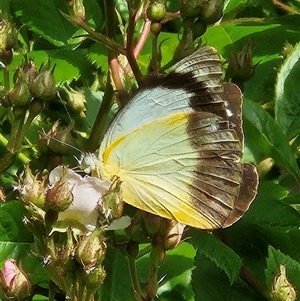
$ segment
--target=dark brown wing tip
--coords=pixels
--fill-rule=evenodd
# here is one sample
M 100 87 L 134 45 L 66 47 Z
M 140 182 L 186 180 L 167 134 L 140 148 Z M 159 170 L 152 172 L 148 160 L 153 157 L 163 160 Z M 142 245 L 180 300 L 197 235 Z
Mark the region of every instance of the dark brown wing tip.
M 229 227 L 240 219 L 249 208 L 255 197 L 257 193 L 257 189 L 259 180 L 257 171 L 255 166 L 251 164 L 243 164 L 243 176 L 241 185 L 238 198 L 235 205 L 234 209 L 228 217 L 223 225 L 223 228 Z

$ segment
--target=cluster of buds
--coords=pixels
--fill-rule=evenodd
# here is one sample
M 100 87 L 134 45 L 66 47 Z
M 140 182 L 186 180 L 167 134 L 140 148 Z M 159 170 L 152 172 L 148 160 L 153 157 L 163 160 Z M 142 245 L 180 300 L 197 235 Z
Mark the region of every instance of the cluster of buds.
M 34 98 L 35 99 L 46 101 L 52 98 L 56 95 L 56 87 L 55 80 L 53 74 L 54 69 L 50 70 L 50 65 L 48 62 L 47 66 L 42 66 L 38 72 L 33 61 L 30 61 L 25 63 L 20 67 L 16 71 L 14 75 L 14 86 L 8 93 L 7 97 L 2 102 L 3 106 L 24 107 L 28 106 Z
M 207 26 L 215 23 L 222 17 L 224 5 L 224 0 L 180 0 L 180 15 L 182 19 L 183 33 L 180 42 L 175 50 L 173 60 L 178 61 L 184 57 L 190 54 L 194 51 L 194 42 L 197 38 L 201 36 L 206 32 Z
M 20 181 L 18 188 L 27 211 L 24 222 L 27 227 L 34 235 L 37 256 L 45 262 L 45 268 L 51 279 L 57 286 L 68 294 L 73 294 L 77 287 L 74 283 L 84 283 L 85 289 L 92 294 L 101 285 L 105 277 L 105 273 L 102 263 L 106 253 L 105 230 L 114 230 L 112 219 L 119 217 L 121 213 L 117 207 L 121 204 L 119 198 L 115 205 L 113 201 L 116 192 L 112 190 L 112 197 L 109 192 L 113 183 L 94 177 L 87 176 L 83 177 L 67 167 L 59 166 L 52 170 L 47 178 L 43 177 L 39 180 L 38 175 L 34 176 L 27 165 L 25 174 Z M 128 221 L 120 227 L 125 228 L 131 222 Z M 110 212 L 109 218 L 102 212 Z
M 28 277 L 23 270 L 19 267 L 14 259 L 9 259 L 5 261 L 3 269 L 0 272 L 0 283 L 2 290 L 2 294 L 3 294 L 2 298 L 5 298 L 5 300 L 22 300 L 29 297 L 32 292 L 32 286 L 31 282 Z
M 12 60 L 13 55 L 12 50 L 16 45 L 18 41 L 18 33 L 17 31 L 9 20 L 0 16 L 0 62 L 5 66 L 10 64 Z
M 155 245 L 159 244 L 164 252 L 168 250 L 174 249 L 181 241 L 185 227 L 186 226 L 174 220 L 166 219 L 146 212 L 140 211 L 131 222 L 130 226 L 126 230 L 127 236 L 133 241 L 140 243 L 144 243 L 149 237 L 152 239 L 152 243 Z

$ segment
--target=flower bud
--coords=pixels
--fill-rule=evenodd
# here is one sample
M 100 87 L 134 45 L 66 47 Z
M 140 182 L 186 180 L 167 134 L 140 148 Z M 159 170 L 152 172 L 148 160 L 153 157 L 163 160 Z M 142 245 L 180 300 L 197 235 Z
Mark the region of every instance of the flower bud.
M 14 86 L 14 87 L 10 92 L 9 90 L 8 97 L 10 102 L 12 106 L 24 106 L 29 105 L 29 104 L 31 100 L 31 96 L 28 85 L 25 80 L 22 80 Z
M 161 31 L 162 26 L 160 22 L 152 22 L 150 28 L 151 33 L 153 33 L 156 37 Z
M 165 250 L 169 250 L 174 248 L 180 243 L 185 226 L 185 225 L 178 223 L 177 221 L 171 220 L 168 228 L 165 234 L 165 240 L 164 244 L 165 246 Z
M 4 266 L 0 273 L 0 280 L 3 291 L 7 297 L 16 300 L 21 300 L 29 297 L 32 291 L 32 285 L 30 281 L 25 274 L 16 264 L 15 260 L 9 258 L 4 264 Z
M 208 25 L 216 23 L 222 16 L 223 15 L 224 1 L 225 0 L 210 0 L 208 1 L 204 1 L 203 9 L 202 14 L 202 20 Z
M 1 52 L 0 53 L 0 61 L 6 65 L 9 65 L 11 62 L 13 57 L 13 53 L 11 49 L 5 49 Z
M 32 96 L 37 98 L 44 99 L 49 99 L 53 98 L 56 94 L 56 90 L 55 81 L 53 74 L 51 70 L 44 70 L 39 73 L 30 84 L 30 89 Z
M 24 74 L 26 82 L 30 85 L 36 77 L 37 76 L 37 72 L 36 67 L 33 60 L 29 60 L 29 62 L 25 63 L 22 68 L 22 70 Z
M 297 299 L 297 295 L 295 290 L 291 283 L 288 280 L 286 274 L 286 269 L 284 265 L 280 264 L 280 275 L 275 278 L 273 286 L 273 290 L 271 294 L 272 296 L 272 300 L 277 301 L 294 301 Z
M 224 4 L 224 0 L 181 0 L 180 5 L 180 10 L 182 18 L 197 18 L 202 21 L 205 25 L 213 24 L 221 18 L 223 10 Z
M 166 13 L 166 9 L 165 5 L 162 1 L 156 0 L 152 1 L 151 1 L 147 9 L 147 16 L 151 21 L 156 22 L 160 22 L 164 17 Z
M 65 93 L 66 97 L 66 100 L 70 108 L 79 113 L 81 117 L 85 117 L 85 113 L 84 113 L 86 110 L 85 104 L 86 102 L 85 98 L 84 93 L 80 91 L 76 91 L 69 86 L 70 85 L 65 84 L 61 89 L 63 93 L 63 96 Z
M 69 187 L 69 184 L 67 180 L 67 169 L 63 167 L 62 171 L 61 176 L 59 180 L 54 182 L 53 185 L 51 185 L 47 191 L 47 196 L 46 194 L 47 202 L 46 204 L 49 209 L 59 212 L 66 210 L 69 207 L 73 200 L 72 189 L 72 187 Z
M 91 270 L 100 264 L 101 264 L 105 257 L 107 246 L 105 242 L 104 241 L 103 237 L 101 237 L 99 231 L 93 231 L 92 235 L 88 235 L 84 236 L 82 240 L 80 241 L 76 250 L 75 256 L 77 261 L 82 265 L 85 271 Z
M 59 128 L 59 122 L 55 122 L 51 129 L 46 133 L 41 133 L 40 136 L 40 142 L 46 141 L 49 148 L 52 152 L 63 155 L 70 155 L 71 148 L 69 147 L 75 145 L 75 141 L 71 133 L 74 127 L 74 123 L 70 123 L 70 125 L 64 128 Z
M 235 52 L 229 56 L 228 61 L 228 67 L 226 71 L 226 79 L 231 79 L 231 81 L 237 84 L 241 87 L 245 81 L 248 81 L 254 75 L 255 71 L 255 67 L 252 62 L 252 56 L 253 46 L 250 42 L 245 45 L 241 50 Z
M 69 1 L 69 3 L 70 11 L 72 15 L 76 20 L 77 23 L 81 22 L 85 20 L 85 8 L 83 4 L 83 0 L 72 0 L 74 1 Z
M 137 214 L 132 220 L 130 225 L 125 229 L 125 231 L 128 237 L 133 241 L 141 243 L 145 242 L 149 236 L 149 235 L 146 229 L 142 218 L 140 215 L 141 214 Z
M 91 290 L 93 292 L 99 288 L 103 283 L 106 276 L 106 273 L 103 266 L 101 265 L 99 265 L 99 266 L 84 274 L 83 279 L 86 285 L 88 293 Z
M 21 180 L 21 184 L 17 187 L 24 201 L 24 203 L 28 205 L 33 204 L 39 208 L 43 208 L 46 199 L 45 192 L 45 178 L 41 180 L 38 180 L 37 177 L 32 174 L 28 164 L 26 165 L 25 166 L 25 175 L 23 179 Z
M 0 54 L 5 50 L 9 50 L 13 48 L 14 48 L 18 41 L 18 31 L 15 29 L 10 21 L 3 19 L 0 22 Z
M 201 16 L 202 11 L 202 7 L 201 4 L 203 0 L 181 0 L 180 3 L 180 13 L 182 18 L 195 18 Z

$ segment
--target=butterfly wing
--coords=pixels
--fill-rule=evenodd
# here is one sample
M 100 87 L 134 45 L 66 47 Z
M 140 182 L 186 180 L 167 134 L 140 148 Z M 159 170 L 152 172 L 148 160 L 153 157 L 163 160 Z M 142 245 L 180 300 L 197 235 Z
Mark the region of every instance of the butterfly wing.
M 236 132 L 228 127 L 226 123 L 220 117 L 210 113 L 201 112 L 193 113 L 176 113 L 164 116 L 137 129 L 118 139 L 109 146 L 103 154 L 103 163 L 101 167 L 101 172 L 104 176 L 119 175 L 121 182 L 121 194 L 125 202 L 148 212 L 199 228 L 206 229 L 221 228 L 226 222 L 227 218 L 235 207 L 238 197 L 243 176 L 243 167 L 239 159 L 241 155 L 241 146 Z
M 248 208 L 255 196 L 258 182 L 255 166 L 241 163 L 243 144 L 243 137 L 241 115 L 241 93 L 236 86 L 222 83 L 220 59 L 215 50 L 209 47 L 204 47 L 177 64 L 166 78 L 153 78 L 129 103 L 118 115 L 108 130 L 100 147 L 99 170 L 103 178 L 119 177 L 122 182 L 121 193 L 125 202 L 148 212 L 184 223 L 201 229 L 212 229 L 229 226 L 240 218 Z
M 171 113 L 182 112 L 191 112 L 195 110 L 199 110 L 211 112 L 215 112 L 219 111 L 223 118 L 227 115 L 222 98 L 223 88 L 221 79 L 222 73 L 220 59 L 215 49 L 207 46 L 201 48 L 190 56 L 179 62 L 166 77 L 160 78 L 157 77 L 149 78 L 147 82 L 129 102 L 124 109 L 119 112 L 109 128 L 100 146 L 100 154 L 109 145 L 118 138 L 145 124 Z

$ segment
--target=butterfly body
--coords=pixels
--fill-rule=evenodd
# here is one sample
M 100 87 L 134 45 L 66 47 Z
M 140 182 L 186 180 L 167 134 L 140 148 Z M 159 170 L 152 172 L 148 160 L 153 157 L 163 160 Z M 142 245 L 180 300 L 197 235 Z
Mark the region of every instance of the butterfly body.
M 124 201 L 138 208 L 154 214 L 202 229 L 213 229 L 228 226 L 240 218 L 243 213 L 249 206 L 255 195 L 257 183 L 256 171 L 252 165 L 245 165 L 241 163 L 243 144 L 243 135 L 241 127 L 241 96 L 237 87 L 224 84 L 221 79 L 222 71 L 219 57 L 213 48 L 203 47 L 176 65 L 166 78 L 153 78 L 129 103 L 116 117 L 105 136 L 99 150 L 99 170 L 103 178 L 120 177 L 120 192 Z M 237 104 L 230 105 L 231 97 L 234 93 Z M 243 183 L 248 178 L 247 190 Z M 241 186 L 245 191 L 241 194 Z M 240 195 L 244 198 L 239 201 Z M 234 107 L 234 112 L 229 111 Z

